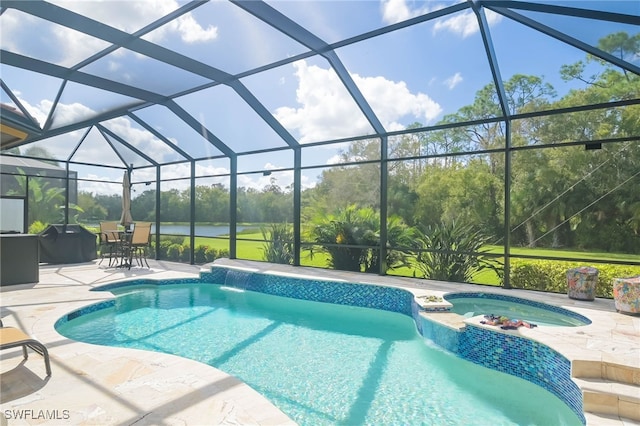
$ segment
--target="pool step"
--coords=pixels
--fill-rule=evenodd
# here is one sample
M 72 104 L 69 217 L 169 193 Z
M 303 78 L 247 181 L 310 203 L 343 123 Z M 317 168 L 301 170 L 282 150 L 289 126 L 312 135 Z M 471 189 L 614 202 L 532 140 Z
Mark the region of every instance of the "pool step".
M 612 424 L 617 419 L 622 421 L 626 419 L 640 422 L 640 368 L 598 361 L 574 361 L 572 375 L 576 383 L 583 392 L 583 408 L 587 418 L 587 424 Z

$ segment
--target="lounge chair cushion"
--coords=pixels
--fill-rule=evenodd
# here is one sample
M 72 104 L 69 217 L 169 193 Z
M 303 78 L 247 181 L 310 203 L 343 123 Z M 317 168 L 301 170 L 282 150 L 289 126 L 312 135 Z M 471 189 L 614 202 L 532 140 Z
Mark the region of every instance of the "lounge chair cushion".
M 47 376 L 51 375 L 50 361 L 47 349 L 42 343 L 32 338 L 18 328 L 12 327 L 0 327 L 0 349 L 8 349 L 18 347 L 22 347 L 25 360 L 28 357 L 27 348 L 30 348 L 44 357 L 45 365 Z

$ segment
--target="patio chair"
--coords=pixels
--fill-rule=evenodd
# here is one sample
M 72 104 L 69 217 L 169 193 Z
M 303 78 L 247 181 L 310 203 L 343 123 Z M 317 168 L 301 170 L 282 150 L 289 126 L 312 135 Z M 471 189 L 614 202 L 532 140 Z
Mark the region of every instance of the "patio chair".
M 130 268 L 134 257 L 139 265 L 143 267 L 143 261 L 149 269 L 149 265 L 147 259 L 147 250 L 150 244 L 151 232 L 151 222 L 136 222 L 134 225 L 133 232 L 124 244 L 124 252 L 127 253 L 129 259 L 128 266 Z
M 100 265 L 104 259 L 106 254 L 108 253 L 109 261 L 109 266 L 111 266 L 112 262 L 116 261 L 119 256 L 119 248 L 121 243 L 120 232 L 118 231 L 117 222 L 100 222 L 100 236 L 101 256 Z
M 47 376 L 51 376 L 51 371 L 49 355 L 45 346 L 40 342 L 30 337 L 21 330 L 14 327 L 4 327 L 0 319 L 0 350 L 18 347 L 22 347 L 24 359 L 28 358 L 27 347 L 38 353 L 44 357 L 45 367 Z

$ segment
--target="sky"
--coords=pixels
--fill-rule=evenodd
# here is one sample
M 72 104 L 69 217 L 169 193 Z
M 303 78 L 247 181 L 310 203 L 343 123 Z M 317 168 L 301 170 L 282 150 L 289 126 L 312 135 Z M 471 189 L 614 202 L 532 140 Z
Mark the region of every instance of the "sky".
M 401 130 L 414 123 L 431 125 L 473 102 L 476 93 L 492 80 L 475 13 L 467 10 L 340 48 L 334 52 L 387 132 Z M 239 79 L 242 83 L 297 141 L 303 144 L 372 134 L 372 127 L 325 58 L 314 56 Z M 214 0 L 145 35 L 144 39 L 233 75 L 306 52 L 307 48 L 230 3 Z M 437 10 L 458 2 L 402 0 L 309 1 L 275 1 L 266 2 L 329 44 Z M 503 81 L 517 74 L 537 75 L 553 85 L 560 97 L 583 83 L 563 81 L 559 76 L 560 66 L 585 59 L 585 53 L 491 11 L 485 13 Z M 231 87 L 220 85 L 176 98 L 176 103 L 237 152 L 250 151 L 287 146 L 280 136 L 263 121 Z M 2 49 L 67 67 L 76 66 L 88 57 L 110 46 L 104 41 L 9 8 L 0 18 L 0 43 Z M 80 67 L 80 71 L 168 96 L 207 82 L 205 78 L 122 48 Z M 172 0 L 138 1 L 57 1 L 53 3 L 132 34 L 185 3 Z M 20 70 L 2 63 L 0 71 L 4 82 L 39 124 L 45 123 L 62 83 L 59 79 Z M 105 136 L 118 146 L 118 141 L 95 130 L 82 129 L 67 136 L 37 143 L 59 158 L 67 158 L 84 135 L 85 141 L 72 158 L 76 161 L 90 161 L 100 157 L 102 164 L 123 166 L 122 159 L 138 168 L 147 161 L 125 149 L 119 158 L 105 141 Z M 138 100 L 73 83 L 66 84 L 52 119 L 54 128 Z M 154 106 L 133 112 L 176 145 L 196 157 L 221 153 L 164 107 Z M 293 167 L 291 151 L 276 152 L 239 158 L 239 171 L 256 171 L 239 177 L 239 186 L 262 188 L 275 178 L 283 188 L 291 183 L 292 172 L 276 172 L 266 177 L 262 171 Z M 594 46 L 598 39 L 614 31 L 640 32 L 639 27 L 522 11 L 524 15 Z M 131 118 L 119 118 L 103 123 L 105 127 L 158 162 L 181 158 Z M 73 165 L 81 177 L 94 180 L 78 184 L 80 190 L 96 193 L 118 193 L 122 171 Z M 640 2 L 635 0 L 606 2 L 554 1 L 558 4 L 640 15 Z M 303 151 L 303 166 L 319 166 L 337 163 L 340 152 L 335 146 Z M 197 175 L 228 174 L 228 161 L 220 160 L 198 163 Z M 190 176 L 190 165 L 186 163 L 162 168 L 162 179 Z M 155 168 L 135 169 L 133 182 L 155 181 Z M 303 187 L 314 186 L 321 169 L 303 171 Z M 189 180 L 166 183 L 162 188 L 188 188 Z M 228 182 L 227 177 L 206 180 L 206 184 Z M 3 90 L 2 103 L 13 103 Z M 600 66 L 592 62 L 589 70 L 602 71 Z

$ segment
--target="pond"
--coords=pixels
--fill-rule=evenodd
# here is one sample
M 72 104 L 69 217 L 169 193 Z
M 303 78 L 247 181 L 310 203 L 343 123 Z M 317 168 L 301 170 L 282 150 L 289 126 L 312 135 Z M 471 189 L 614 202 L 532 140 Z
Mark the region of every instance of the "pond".
M 203 237 L 217 237 L 229 234 L 229 224 L 219 225 L 207 225 L 195 224 L 195 235 Z M 190 235 L 190 224 L 161 224 L 160 230 L 162 235 L 182 235 L 186 236 Z M 238 225 L 236 228 L 238 232 L 248 229 L 259 229 L 259 225 Z M 89 227 L 99 228 L 99 223 L 87 223 L 82 226 Z M 152 222 L 152 227 L 151 232 L 155 234 L 155 223 Z
M 217 236 L 228 235 L 230 231 L 228 225 L 203 225 L 195 224 L 195 235 L 205 237 L 215 237 Z M 184 225 L 177 225 L 161 224 L 160 230 L 163 235 L 184 235 L 186 236 L 190 235 L 190 227 L 188 224 Z M 246 229 L 254 228 L 258 229 L 259 225 L 247 226 L 242 226 L 238 225 L 236 228 L 238 233 Z M 152 233 L 155 232 L 155 226 L 152 226 Z

